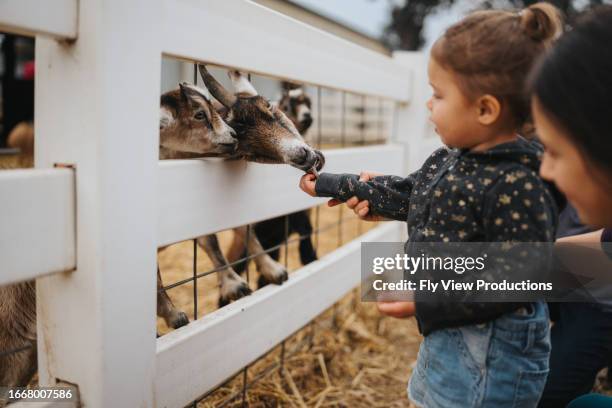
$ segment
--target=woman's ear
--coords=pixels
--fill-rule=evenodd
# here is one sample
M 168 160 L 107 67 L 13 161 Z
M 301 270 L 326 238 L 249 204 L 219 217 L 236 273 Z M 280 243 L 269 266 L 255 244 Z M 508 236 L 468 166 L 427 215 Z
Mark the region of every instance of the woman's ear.
M 491 125 L 499 119 L 501 115 L 501 104 L 498 99 L 492 95 L 486 94 L 478 99 L 477 103 L 478 115 L 478 120 L 481 124 L 486 126 Z

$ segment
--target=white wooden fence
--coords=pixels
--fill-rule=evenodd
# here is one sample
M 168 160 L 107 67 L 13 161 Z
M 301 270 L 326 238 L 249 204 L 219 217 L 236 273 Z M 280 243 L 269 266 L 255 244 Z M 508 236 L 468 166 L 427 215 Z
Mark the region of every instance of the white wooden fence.
M 158 123 L 161 56 L 165 55 L 223 65 L 325 87 L 393 99 L 399 103 L 394 145 L 326 151 L 328 172 L 357 172 L 363 168 L 402 175 L 415 168 L 436 142 L 426 138 L 424 57 L 417 54 L 402 54 L 390 59 L 250 2 L 238 0 L 3 0 L 0 4 L 0 30 L 36 36 L 35 126 L 36 144 L 35 170 L 0 171 L 0 285 L 37 277 L 38 346 L 40 385 L 52 385 L 61 380 L 78 385 L 82 403 L 88 407 L 181 407 L 212 388 L 298 329 L 358 284 L 360 240 L 399 240 L 404 227 L 390 222 L 294 273 L 283 286 L 269 286 L 157 340 L 155 335 L 156 247 L 305 208 L 324 202 L 307 197 L 296 188 L 300 172 L 287 166 L 252 165 L 241 180 L 230 179 L 221 161 L 158 161 Z

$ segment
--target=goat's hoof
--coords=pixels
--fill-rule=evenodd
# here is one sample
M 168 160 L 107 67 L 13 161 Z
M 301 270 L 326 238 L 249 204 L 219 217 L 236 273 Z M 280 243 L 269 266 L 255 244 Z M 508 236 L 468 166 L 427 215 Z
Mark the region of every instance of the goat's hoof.
M 177 329 L 181 327 L 185 326 L 189 323 L 189 319 L 185 313 L 181 311 L 177 313 L 175 317 L 172 319 L 171 324 L 172 328 Z
M 266 282 L 275 284 L 280 285 L 285 281 L 288 279 L 288 273 L 286 269 L 282 265 L 278 264 L 278 268 L 273 272 L 275 273 L 269 273 L 265 275 L 262 274 L 261 276 Z
M 259 275 L 257 283 L 259 289 L 271 283 L 274 284 L 281 285 L 284 281 L 288 280 L 288 274 L 286 270 L 287 269 L 282 268 L 282 270 L 278 273 L 274 275 L 275 279 L 271 281 L 270 279 L 263 275 Z
M 270 283 L 263 275 L 259 275 L 257 283 L 258 290 L 259 289 L 269 284 Z
M 251 295 L 252 291 L 246 282 L 240 280 L 239 283 L 235 284 L 231 289 L 226 291 L 222 290 L 222 294 L 219 299 L 219 307 L 223 307 L 231 302 L 239 299 L 246 296 Z

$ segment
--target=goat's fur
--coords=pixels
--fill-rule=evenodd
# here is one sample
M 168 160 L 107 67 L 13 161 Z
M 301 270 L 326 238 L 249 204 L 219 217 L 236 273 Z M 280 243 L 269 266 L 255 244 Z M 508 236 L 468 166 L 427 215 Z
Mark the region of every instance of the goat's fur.
M 299 247 L 300 260 L 303 266 L 317 260 L 317 254 L 312 242 L 311 235 L 313 230 L 308 210 L 296 212 L 257 223 L 253 228 L 254 233 L 265 250 L 279 246 L 285 239 L 285 235 L 296 233 L 300 236 Z M 283 90 L 282 96 L 277 105 L 295 125 L 302 135 L 306 133 L 312 124 L 311 105 L 311 100 L 300 85 L 284 82 L 282 86 Z M 228 254 L 229 260 L 233 262 L 244 257 L 246 253 L 240 243 L 235 239 Z M 272 259 L 279 261 L 280 249 L 276 248 L 268 252 Z M 258 280 L 258 288 L 271 283 L 265 276 L 260 276 Z M 245 268 L 247 263 L 241 262 L 235 265 L 235 270 L 240 274 Z

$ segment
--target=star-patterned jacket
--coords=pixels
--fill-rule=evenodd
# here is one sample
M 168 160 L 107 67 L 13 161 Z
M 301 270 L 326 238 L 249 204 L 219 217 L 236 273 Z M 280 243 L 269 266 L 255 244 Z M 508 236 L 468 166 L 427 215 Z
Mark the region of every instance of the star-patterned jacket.
M 394 176 L 378 176 L 367 182 L 360 182 L 358 175 L 322 173 L 315 184 L 317 196 L 336 198 L 344 202 L 355 195 L 361 200 L 368 200 L 371 213 L 408 223 L 408 245 L 412 242 L 544 242 L 554 241 L 558 210 L 554 190 L 538 176 L 542 148 L 540 144 L 521 137 L 514 141 L 498 145 L 484 152 L 472 152 L 466 149 L 440 148 L 431 155 L 419 170 L 405 178 Z M 421 331 L 424 335 L 438 329 L 486 322 L 522 307 L 522 303 L 456 303 L 428 301 L 420 303 L 417 297 L 416 315 Z

